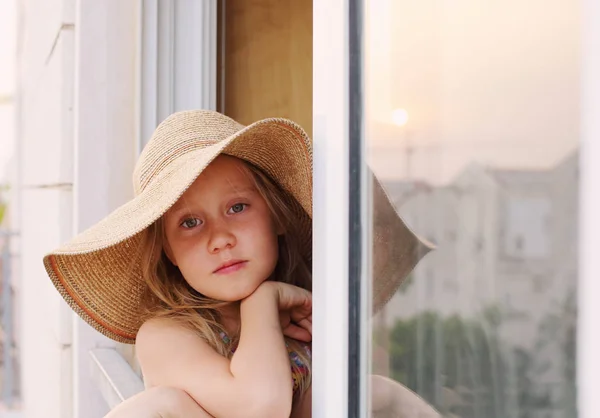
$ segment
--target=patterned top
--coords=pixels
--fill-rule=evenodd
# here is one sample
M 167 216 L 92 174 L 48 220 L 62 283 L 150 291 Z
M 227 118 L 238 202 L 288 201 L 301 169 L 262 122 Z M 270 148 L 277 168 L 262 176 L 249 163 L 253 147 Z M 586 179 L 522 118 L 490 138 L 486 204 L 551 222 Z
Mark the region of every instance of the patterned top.
M 291 363 L 296 365 L 297 369 L 292 368 L 293 391 L 295 392 L 298 390 L 302 376 L 307 375 L 309 370 L 306 364 L 302 360 L 298 353 L 289 347 L 289 346 L 286 340 L 286 346 L 288 350 L 290 360 L 290 364 Z M 307 355 L 309 359 L 313 357 L 309 346 L 301 342 L 301 344 L 304 348 Z M 221 337 L 226 344 L 230 344 L 230 339 L 225 333 L 221 332 Z M 234 353 L 235 352 L 235 348 L 232 348 L 231 352 Z

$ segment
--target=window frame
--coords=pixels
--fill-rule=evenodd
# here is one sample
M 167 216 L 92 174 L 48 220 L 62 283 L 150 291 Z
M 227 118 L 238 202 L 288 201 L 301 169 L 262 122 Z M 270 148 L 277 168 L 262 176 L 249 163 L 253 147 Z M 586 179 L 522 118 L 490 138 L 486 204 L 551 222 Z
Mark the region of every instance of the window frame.
M 313 187 L 313 305 L 314 317 L 319 319 L 313 323 L 313 416 L 317 418 L 326 417 L 368 417 L 368 373 L 370 365 L 369 338 L 364 338 L 370 331 L 367 318 L 370 307 L 369 294 L 369 223 L 370 217 L 369 187 L 364 157 L 363 66 L 363 2 L 358 0 L 333 0 L 313 3 L 313 162 L 314 166 Z
M 138 109 L 139 113 L 138 154 L 149 139 L 158 124 L 173 112 L 190 109 L 209 109 L 216 110 L 217 80 L 217 0 L 189 1 L 165 0 L 139 0 L 141 19 L 139 27 L 140 48 L 138 58 Z
M 600 79 L 597 75 L 600 71 L 600 3 L 593 0 L 586 0 L 581 3 L 582 15 L 581 112 L 580 178 L 580 198 L 579 243 L 580 247 L 577 304 L 578 309 L 577 322 L 577 352 L 576 356 L 577 384 L 577 407 L 580 418 L 594 417 L 600 415 L 600 398 L 596 394 L 597 376 L 600 371 L 600 358 L 597 354 L 600 349 L 600 339 L 597 335 L 597 319 L 600 315 L 600 305 L 597 300 L 600 295 L 600 283 L 597 278 L 600 274 L 600 258 L 594 255 L 600 245 L 600 219 L 597 215 L 600 211 L 600 194 L 597 181 L 600 177 L 600 143 L 600 123 L 597 116 L 600 111 Z

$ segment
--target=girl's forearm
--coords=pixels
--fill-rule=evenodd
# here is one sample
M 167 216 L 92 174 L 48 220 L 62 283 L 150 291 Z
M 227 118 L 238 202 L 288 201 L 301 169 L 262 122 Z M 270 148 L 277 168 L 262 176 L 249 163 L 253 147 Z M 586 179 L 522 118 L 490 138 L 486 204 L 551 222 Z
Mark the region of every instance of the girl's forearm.
M 266 396 L 265 402 L 272 402 L 291 405 L 292 399 L 292 380 L 289 356 L 287 352 L 279 318 L 278 303 L 273 289 L 267 286 L 262 286 L 241 303 L 241 331 L 239 344 L 231 361 L 231 373 L 237 378 L 249 379 L 249 388 L 255 388 L 261 393 L 256 396 Z
M 148 389 L 131 397 L 115 407 L 105 418 L 177 418 L 181 417 L 190 418 L 213 418 L 185 392 L 181 390 L 169 387 L 163 386 Z

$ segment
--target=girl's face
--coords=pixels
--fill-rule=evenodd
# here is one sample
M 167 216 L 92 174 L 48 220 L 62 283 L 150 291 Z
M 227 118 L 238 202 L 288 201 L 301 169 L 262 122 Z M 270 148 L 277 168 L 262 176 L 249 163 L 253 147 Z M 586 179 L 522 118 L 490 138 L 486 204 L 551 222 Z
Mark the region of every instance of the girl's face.
M 249 171 L 241 160 L 221 154 L 210 164 L 170 210 L 163 216 L 166 238 L 165 252 L 173 264 L 177 266 L 190 286 L 205 296 L 222 301 L 239 301 L 253 293 L 259 285 L 272 274 L 278 259 L 278 236 L 269 208 L 257 189 Z

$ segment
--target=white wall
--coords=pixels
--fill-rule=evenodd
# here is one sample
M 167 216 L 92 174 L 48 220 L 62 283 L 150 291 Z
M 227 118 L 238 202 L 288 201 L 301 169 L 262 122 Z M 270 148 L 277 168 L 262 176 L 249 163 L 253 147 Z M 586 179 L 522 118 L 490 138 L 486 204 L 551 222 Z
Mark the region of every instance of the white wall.
M 0 64 L 0 106 L 0 184 L 10 180 L 10 174 L 8 165 L 12 157 L 14 145 L 14 135 L 13 131 L 14 127 L 14 102 L 13 102 L 15 83 L 15 79 L 16 13 L 16 0 L 0 0 Z
M 24 0 L 19 3 L 19 25 L 18 150 L 20 194 L 21 264 L 22 275 L 20 288 L 21 310 L 22 373 L 25 417 L 90 418 L 103 416 L 107 408 L 90 378 L 89 348 L 113 345 L 75 317 L 54 289 L 43 268 L 42 258 L 45 253 L 71 237 L 74 231 L 80 230 L 103 216 L 130 196 L 135 147 L 136 48 L 137 30 L 136 2 L 76 0 Z
M 133 193 L 131 175 L 133 171 L 137 148 L 136 121 L 137 72 L 136 61 L 138 22 L 137 2 L 116 0 L 79 0 L 77 11 L 75 69 L 75 144 L 74 227 L 76 232 L 86 229 L 132 197 Z M 74 418 L 99 418 L 108 412 L 108 407 L 90 373 L 90 350 L 99 347 L 115 347 L 114 343 L 94 330 L 76 316 L 73 329 L 74 393 Z
M 18 51 L 19 80 L 18 85 L 19 116 L 18 127 L 19 136 L 18 155 L 20 170 L 20 204 L 21 258 L 21 284 L 20 288 L 22 387 L 25 416 L 30 417 L 71 418 L 71 345 L 69 324 L 63 320 L 68 314 L 66 306 L 47 278 L 41 261 L 45 252 L 70 236 L 72 228 L 73 137 L 72 130 L 74 47 L 73 27 L 75 5 L 72 0 L 27 0 L 20 3 Z

